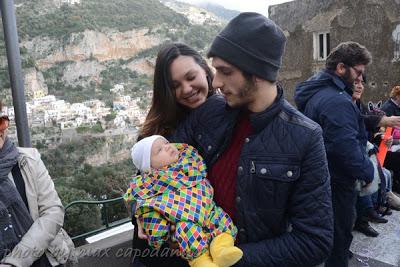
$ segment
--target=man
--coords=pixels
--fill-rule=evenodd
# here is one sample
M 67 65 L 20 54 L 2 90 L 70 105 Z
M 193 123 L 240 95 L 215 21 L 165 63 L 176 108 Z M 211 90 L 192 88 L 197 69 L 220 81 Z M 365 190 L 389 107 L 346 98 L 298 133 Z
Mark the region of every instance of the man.
M 234 266 L 314 266 L 323 262 L 329 254 L 333 240 L 333 224 L 331 203 L 330 182 L 321 128 L 299 112 L 284 100 L 282 87 L 275 82 L 281 65 L 286 39 L 281 29 L 272 21 L 258 13 L 241 13 L 231 21 L 218 35 L 212 43 L 209 53 L 216 71 L 213 83 L 213 88 L 219 88 L 224 96 L 212 96 L 201 106 L 194 111 L 178 129 L 174 139 L 194 145 L 206 160 L 209 172 L 208 176 L 214 188 L 215 201 L 232 217 L 238 229 L 237 243 L 244 253 L 243 258 Z
M 333 266 L 337 267 L 348 266 L 349 249 L 352 239 L 351 233 L 354 220 L 354 212 L 356 197 L 354 185 L 356 179 L 364 180 L 367 184 L 372 181 L 374 172 L 373 167 L 365 151 L 367 139 L 364 122 L 359 110 L 352 101 L 352 91 L 354 80 L 364 74 L 365 68 L 371 61 L 371 55 L 366 48 L 355 42 L 346 42 L 340 44 L 332 50 L 326 61 L 326 69 L 318 73 L 307 81 L 297 86 L 295 93 L 295 101 L 300 111 L 316 122 L 322 127 L 331 178 L 332 200 L 334 215 L 334 245 L 332 253 L 325 266 Z

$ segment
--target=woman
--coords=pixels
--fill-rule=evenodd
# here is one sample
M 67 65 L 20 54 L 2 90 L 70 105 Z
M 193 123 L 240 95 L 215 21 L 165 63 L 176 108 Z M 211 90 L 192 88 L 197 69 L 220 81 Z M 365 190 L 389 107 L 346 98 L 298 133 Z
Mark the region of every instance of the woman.
M 386 219 L 381 217 L 374 208 L 374 204 L 378 201 L 378 188 L 376 188 L 373 192 L 360 192 L 357 197 L 356 208 L 356 219 L 354 227 L 353 229 L 371 237 L 376 237 L 380 234 L 369 224 L 369 220 L 379 223 L 387 223 Z M 363 75 L 355 80 L 352 98 L 353 101 L 360 110 L 364 120 L 367 129 L 366 134 L 370 140 L 373 138 L 373 134 L 379 130 L 379 126 L 378 126 L 384 115 L 382 112 L 373 114 L 361 101 L 361 97 L 363 93 L 364 89 L 365 76 Z M 375 177 L 374 180 L 367 189 L 371 191 L 371 188 L 375 186 L 378 187 L 377 183 L 378 183 L 378 177 Z M 366 145 L 368 147 L 370 143 Z M 373 167 L 377 169 L 377 166 Z
M 400 116 L 400 86 L 398 85 L 394 87 L 393 87 L 390 94 L 390 98 L 386 101 L 382 107 L 382 109 L 386 114 L 388 116 Z
M 2 106 L 0 101 L 0 232 L 0 267 L 9 266 L 26 267 L 31 266 L 40 267 L 61 266 L 69 259 L 74 259 L 74 245 L 69 237 L 62 228 L 64 216 L 64 209 L 55 189 L 53 182 L 36 149 L 30 148 L 17 148 L 6 135 L 9 124 L 9 118 L 2 110 Z
M 212 85 L 213 74 L 206 61 L 200 54 L 190 47 L 184 44 L 178 43 L 172 43 L 165 46 L 160 50 L 157 56 L 154 75 L 153 90 L 153 98 L 151 107 L 144 123 L 139 133 L 139 140 L 145 137 L 153 135 L 160 135 L 167 137 L 172 134 L 180 122 L 189 114 L 191 110 L 195 109 L 205 102 L 207 98 L 215 93 Z M 137 223 L 134 219 L 135 229 L 133 247 L 136 256 L 140 250 L 139 260 L 134 260 L 134 266 L 140 266 L 141 263 L 148 267 L 169 266 L 188 266 L 187 262 L 174 254 L 176 250 L 169 250 L 169 247 L 165 247 L 152 254 L 144 253 L 151 251 L 140 228 L 138 233 Z M 165 253 L 166 250 L 171 253 Z
M 355 80 L 352 98 L 354 102 L 360 110 L 363 116 L 369 138 L 372 142 L 375 133 L 379 131 L 379 127 L 384 126 L 384 127 L 397 125 L 399 118 L 394 116 L 388 117 L 382 112 L 378 110 L 369 110 L 360 100 L 364 90 L 364 83 L 366 79 L 364 74 Z M 384 218 L 382 218 L 374 208 L 378 201 L 378 192 L 375 193 L 359 195 L 358 197 L 356 206 L 357 210 L 357 219 L 355 223 L 354 229 L 368 236 L 374 237 L 378 236 L 379 233 L 369 225 L 369 221 L 380 223 L 385 223 L 388 221 Z M 387 192 L 381 190 L 382 197 L 381 201 L 386 202 L 384 196 L 385 194 L 389 205 L 393 208 L 397 209 L 400 199 L 388 188 Z M 383 169 L 380 175 L 384 175 L 387 170 Z M 385 213 L 390 214 L 390 210 L 384 209 Z M 390 146 L 392 142 L 390 139 L 386 145 Z M 372 149 L 370 153 L 375 155 L 376 151 Z
M 160 50 L 157 56 L 154 75 L 152 104 L 148 114 L 139 135 L 139 139 L 156 134 L 164 136 L 170 135 L 181 121 L 187 116 L 189 112 L 204 103 L 207 97 L 215 93 L 211 85 L 213 77 L 213 73 L 202 56 L 192 48 L 184 44 L 178 43 L 173 43 L 165 46 Z
M 387 154 L 384 165 L 389 170 L 393 171 L 393 190 L 400 194 L 400 151 L 393 152 L 389 151 Z M 386 114 L 387 116 L 398 117 L 400 116 L 400 86 L 398 85 L 393 87 L 390 94 L 390 98 L 386 101 L 382 107 L 382 109 Z M 399 144 L 398 138 L 394 143 L 395 145 Z M 400 128 L 400 123 L 397 123 L 396 126 Z

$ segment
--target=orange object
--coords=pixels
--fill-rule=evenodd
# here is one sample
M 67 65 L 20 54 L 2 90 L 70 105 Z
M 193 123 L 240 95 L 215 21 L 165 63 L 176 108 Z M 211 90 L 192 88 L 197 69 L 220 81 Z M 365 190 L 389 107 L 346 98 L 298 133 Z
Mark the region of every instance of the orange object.
M 381 166 L 383 166 L 386 156 L 387 153 L 389 148 L 386 146 L 385 141 L 389 139 L 391 137 L 393 129 L 392 127 L 387 127 L 383 138 L 379 146 L 379 150 L 377 154 L 377 158 Z

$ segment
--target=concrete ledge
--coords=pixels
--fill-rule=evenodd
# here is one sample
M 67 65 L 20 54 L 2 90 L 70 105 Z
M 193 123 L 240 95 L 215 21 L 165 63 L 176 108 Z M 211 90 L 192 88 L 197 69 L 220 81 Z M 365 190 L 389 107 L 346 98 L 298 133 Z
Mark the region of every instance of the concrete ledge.
M 351 250 L 355 254 L 349 263 L 349 267 L 387 267 L 400 266 L 400 211 L 393 211 L 393 215 L 385 217 L 390 221 L 385 224 L 370 224 L 381 234 L 376 238 L 369 237 L 357 232 L 353 232 L 354 237 Z M 74 267 L 105 267 L 116 266 L 127 267 L 131 266 L 131 258 L 134 254 L 131 245 L 133 234 L 132 226 L 126 225 L 120 227 L 120 231 L 112 229 L 89 239 L 94 243 L 87 244 L 77 248 L 79 263 L 72 265 L 68 265 Z
M 128 230 L 120 233 L 105 237 L 99 240 L 89 244 L 84 245 L 80 247 L 76 248 L 76 250 L 78 257 L 78 263 L 72 265 L 70 266 L 77 267 L 94 267 L 127 266 L 127 267 L 131 265 L 131 256 L 133 255 L 132 248 L 131 249 L 132 244 L 133 230 Z

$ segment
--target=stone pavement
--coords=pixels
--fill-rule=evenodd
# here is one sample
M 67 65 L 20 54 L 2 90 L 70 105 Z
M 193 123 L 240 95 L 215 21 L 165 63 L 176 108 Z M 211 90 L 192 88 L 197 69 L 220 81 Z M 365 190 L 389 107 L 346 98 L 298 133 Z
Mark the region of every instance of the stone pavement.
M 380 233 L 378 237 L 375 238 L 366 236 L 358 232 L 353 231 L 354 238 L 352 243 L 351 250 L 354 254 L 349 266 L 358 267 L 379 267 L 400 266 L 400 211 L 393 211 L 393 214 L 389 216 L 384 216 L 390 221 L 385 224 L 377 224 L 371 223 L 371 226 Z

